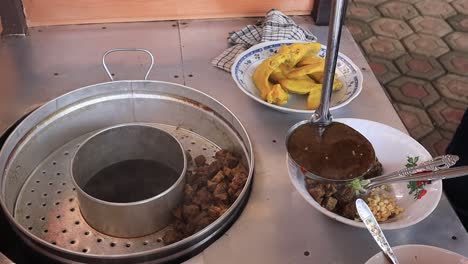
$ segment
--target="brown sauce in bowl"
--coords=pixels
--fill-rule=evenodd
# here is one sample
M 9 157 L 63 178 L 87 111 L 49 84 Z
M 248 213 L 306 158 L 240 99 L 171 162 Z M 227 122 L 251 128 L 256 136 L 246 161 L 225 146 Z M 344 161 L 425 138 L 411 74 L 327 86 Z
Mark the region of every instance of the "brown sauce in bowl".
M 337 122 L 333 122 L 324 128 L 322 136 L 320 135 L 319 126 L 315 124 L 307 123 L 302 125 L 292 132 L 288 140 L 287 145 L 287 149 L 291 157 L 299 166 L 312 173 L 323 178 L 334 180 L 349 180 L 363 175 L 369 170 L 376 159 L 374 150 L 370 142 L 361 134 L 349 126 Z

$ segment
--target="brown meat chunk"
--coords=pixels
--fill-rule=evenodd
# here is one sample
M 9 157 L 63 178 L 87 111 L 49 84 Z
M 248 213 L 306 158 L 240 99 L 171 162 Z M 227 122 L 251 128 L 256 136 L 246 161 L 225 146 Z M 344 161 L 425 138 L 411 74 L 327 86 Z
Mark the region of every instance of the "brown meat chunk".
M 192 187 L 194 190 L 199 188 L 205 186 L 208 179 L 208 178 L 207 174 L 201 173 L 202 172 L 198 172 L 192 177 L 193 179 L 191 183 L 190 183 Z
M 236 167 L 231 169 L 231 173 L 233 177 L 247 177 L 247 171 L 243 165 L 242 164 L 238 164 Z
M 380 163 L 377 158 L 376 160 L 369 171 L 364 175 L 364 178 L 367 179 L 374 178 L 374 177 L 382 175 L 383 171 L 383 168 L 381 163 Z
M 184 191 L 184 195 L 185 197 L 189 197 L 193 196 L 194 192 L 194 190 L 192 186 L 188 184 L 185 184 Z
M 242 190 L 246 182 L 247 178 L 247 174 L 245 169 L 240 163 L 238 166 L 231 171 L 231 173 L 233 177 L 228 187 L 228 192 L 231 197 L 231 201 L 233 201 L 238 197 Z
M 219 161 L 215 161 L 208 165 L 207 168 L 206 173 L 208 177 L 208 179 L 211 179 L 218 171 L 222 169 L 223 166 L 222 165 Z
M 202 209 L 204 209 L 209 207 L 212 200 L 213 199 L 211 194 L 207 189 L 206 187 L 203 187 L 199 190 L 198 190 L 194 198 L 192 198 L 193 203 L 200 205 Z
M 184 187 L 184 203 L 173 211 L 175 220 L 170 226 L 163 239 L 166 244 L 170 244 L 180 240 L 191 235 L 207 226 L 223 214 L 228 209 L 241 192 L 247 180 L 248 171 L 239 162 L 240 159 L 234 154 L 228 151 L 223 150 L 216 153 L 214 162 L 207 164 L 205 157 L 197 157 L 193 160 L 197 166 L 191 171 L 187 172 L 187 183 Z
M 333 195 L 337 192 L 337 189 L 335 184 L 325 184 L 325 193 L 326 191 L 325 196 L 328 197 L 329 197 Z
M 336 207 L 338 201 L 334 198 L 332 197 L 328 197 L 324 199 L 322 205 L 324 207 L 328 210 L 330 211 L 334 211 Z
M 179 241 L 184 238 L 184 234 L 183 234 L 179 231 L 174 230 L 176 229 L 170 228 L 166 231 L 166 232 L 162 239 L 165 244 L 168 245 L 176 242 Z
M 227 150 L 222 149 L 222 150 L 217 151 L 215 154 L 215 159 L 220 160 L 224 160 L 226 157 L 230 152 Z
M 352 201 L 355 197 L 355 192 L 353 188 L 349 186 L 346 186 L 342 188 L 333 196 L 336 198 L 341 202 L 339 203 L 348 203 Z
M 234 177 L 231 183 L 230 182 L 230 187 L 233 187 L 231 188 L 238 190 L 236 189 L 241 189 L 244 185 L 246 181 L 246 178 L 242 177 Z
M 209 216 L 208 213 L 204 212 L 203 212 L 200 214 L 195 218 L 190 223 L 195 230 L 196 231 L 198 231 L 209 225 L 214 219 Z
M 224 160 L 223 165 L 227 167 L 232 169 L 232 168 L 236 167 L 239 163 L 239 159 L 238 158 L 231 155 L 229 156 Z
M 213 192 L 215 189 L 217 185 L 217 183 L 210 180 L 208 180 L 207 183 L 207 189 L 211 192 Z
M 245 185 L 247 178 L 247 173 L 245 168 L 240 164 L 230 171 L 233 176 L 233 178 L 229 186 L 231 188 L 237 192 L 238 189 L 243 188 L 244 184 Z
M 174 215 L 176 219 L 182 220 L 182 209 L 180 206 L 178 207 L 177 208 L 173 210 L 172 214 Z
M 200 155 L 196 157 L 195 158 L 194 160 L 197 167 L 201 167 L 201 166 L 205 165 L 206 161 L 206 157 L 204 155 Z
M 219 183 L 224 180 L 225 176 L 223 172 L 223 171 L 220 170 L 211 180 L 212 181 L 215 183 Z
M 316 200 L 318 204 L 319 203 L 321 206 L 322 204 L 322 203 L 324 199 L 325 198 L 320 198 Z
M 320 184 L 319 184 L 314 187 L 308 189 L 309 194 L 317 201 L 325 196 L 325 189 L 324 185 Z
M 191 172 L 193 171 L 187 171 L 186 174 L 186 182 L 189 184 L 193 183 L 197 176 L 196 177 L 194 173 Z
M 185 226 L 186 226 L 184 222 L 180 220 L 176 220 L 173 225 L 173 228 L 177 231 L 184 233 L 185 231 Z
M 217 184 L 214 191 L 213 190 L 213 195 L 215 199 L 217 199 L 221 201 L 225 201 L 228 199 L 227 186 L 224 182 L 220 182 L 222 183 Z
M 215 206 L 210 206 L 212 207 L 208 208 L 207 212 L 209 216 L 216 219 L 217 218 L 221 216 L 221 215 L 227 210 L 221 207 Z
M 242 189 L 238 189 L 233 198 L 232 202 L 234 202 L 237 197 L 239 197 L 240 193 L 241 195 Z
M 228 210 L 231 204 L 232 203 L 228 203 L 217 201 L 215 204 L 215 206 L 220 207 L 223 212 Z
M 350 219 L 354 219 L 357 217 L 358 217 L 356 208 L 355 203 L 355 199 L 354 199 L 350 202 L 345 204 L 342 209 L 341 215 L 345 217 Z
M 225 166 L 222 170 L 224 175 L 228 177 L 230 179 L 233 177 L 229 177 L 231 174 L 231 170 L 230 168 Z
M 183 206 L 183 210 L 182 214 L 184 218 L 184 219 L 189 220 L 195 217 L 199 214 L 200 214 L 200 207 L 197 205 L 191 204 L 189 205 L 185 205 Z
M 224 150 L 220 150 L 215 154 L 215 158 L 224 166 L 228 167 L 229 168 L 233 168 L 237 166 L 239 162 L 240 159 L 234 154 L 231 152 Z

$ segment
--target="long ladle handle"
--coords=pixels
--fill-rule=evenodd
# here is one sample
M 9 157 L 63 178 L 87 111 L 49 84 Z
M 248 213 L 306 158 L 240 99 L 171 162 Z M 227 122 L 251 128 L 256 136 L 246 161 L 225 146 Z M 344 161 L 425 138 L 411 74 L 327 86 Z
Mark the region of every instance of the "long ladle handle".
M 430 171 L 437 171 L 442 169 L 449 168 L 454 165 L 459 159 L 459 157 L 455 155 L 451 155 L 447 155 L 439 156 L 427 161 L 423 162 L 420 164 L 413 167 L 406 168 L 387 174 L 379 176 L 369 179 L 370 183 L 377 181 L 392 179 L 403 178 L 403 179 L 412 175 L 418 172 L 425 171 L 425 172 Z
M 316 112 L 312 115 L 311 119 L 312 121 L 320 124 L 327 125 L 332 121 L 329 109 L 334 77 L 341 37 L 341 30 L 342 28 L 348 0 L 331 0 L 331 8 L 329 24 L 327 47 L 326 51 L 325 66 L 322 89 L 321 100 L 320 104 Z
M 423 172 L 411 175 L 411 176 L 403 178 L 396 178 L 384 179 L 379 181 L 375 181 L 366 186 L 367 189 L 369 189 L 386 184 L 389 184 L 399 182 L 416 181 L 437 180 L 448 179 L 457 177 L 468 176 L 468 166 L 460 166 L 462 167 L 457 167 L 438 170 L 439 171 L 427 172 Z

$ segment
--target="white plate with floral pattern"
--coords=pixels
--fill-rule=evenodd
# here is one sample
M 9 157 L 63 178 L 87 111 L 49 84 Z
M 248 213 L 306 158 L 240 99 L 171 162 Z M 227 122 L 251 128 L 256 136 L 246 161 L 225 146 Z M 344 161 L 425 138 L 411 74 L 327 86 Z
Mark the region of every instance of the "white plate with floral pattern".
M 260 91 L 256 87 L 252 79 L 253 73 L 263 60 L 275 54 L 282 45 L 290 45 L 294 43 L 305 43 L 304 41 L 288 40 L 280 40 L 260 43 L 241 53 L 234 62 L 231 69 L 231 73 L 232 77 L 241 91 L 251 98 L 262 104 L 282 112 L 291 113 L 305 113 L 312 114 L 316 110 L 306 110 L 306 100 L 307 96 L 303 95 L 289 94 L 289 98 L 288 103 L 282 106 L 271 104 L 263 100 L 260 95 Z M 336 73 L 338 77 L 344 84 L 344 88 L 332 94 L 331 101 L 331 106 L 330 110 L 334 110 L 345 106 L 358 96 L 362 89 L 362 84 L 363 80 L 362 73 L 358 67 L 347 57 L 340 53 L 337 62 Z M 322 45 L 321 49 L 317 56 L 324 58 L 326 51 L 326 46 Z
M 373 146 L 377 157 L 382 164 L 383 168 L 383 173 L 389 173 L 403 168 L 407 162 L 407 157 L 419 157 L 419 162 L 427 161 L 432 158 L 429 152 L 419 143 L 408 135 L 398 130 L 383 124 L 367 120 L 348 118 L 334 119 L 334 121 L 343 123 L 355 129 L 368 139 Z M 438 180 L 424 186 L 420 188 L 415 186 L 416 182 L 410 185 L 406 182 L 400 182 L 391 185 L 396 201 L 397 205 L 405 210 L 401 214 L 384 222 L 380 223 L 382 229 L 386 230 L 399 229 L 413 225 L 421 221 L 431 214 L 438 204 L 441 198 L 442 192 L 442 181 Z M 304 199 L 316 209 L 325 215 L 333 219 L 348 225 L 365 228 L 363 223 L 343 217 L 324 208 L 314 200 L 307 190 L 303 173 L 298 169 L 291 165 L 292 163 L 286 154 L 288 170 L 291 182 Z

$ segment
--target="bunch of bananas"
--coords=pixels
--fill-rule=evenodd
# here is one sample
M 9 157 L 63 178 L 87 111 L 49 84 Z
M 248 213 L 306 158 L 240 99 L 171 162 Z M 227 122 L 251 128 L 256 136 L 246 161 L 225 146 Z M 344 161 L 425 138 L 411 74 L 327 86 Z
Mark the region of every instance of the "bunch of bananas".
M 316 109 L 320 103 L 322 85 L 325 62 L 323 58 L 317 57 L 317 53 L 321 50 L 321 44 L 316 42 L 310 43 L 297 43 L 290 45 L 285 45 L 280 48 L 276 54 L 263 61 L 255 71 L 253 75 L 253 80 L 257 88 L 260 90 L 262 99 L 272 104 L 283 105 L 287 103 L 289 98 L 288 92 L 303 95 L 308 95 L 307 100 L 307 109 Z M 335 77 L 333 87 L 333 91 L 337 91 L 343 87 L 343 83 Z

